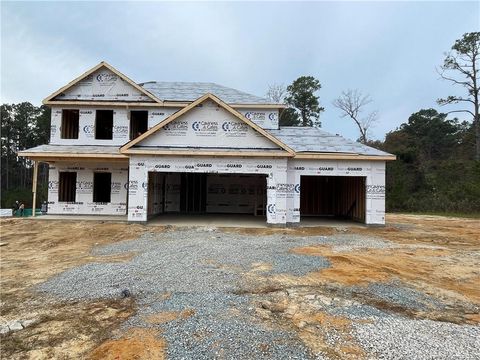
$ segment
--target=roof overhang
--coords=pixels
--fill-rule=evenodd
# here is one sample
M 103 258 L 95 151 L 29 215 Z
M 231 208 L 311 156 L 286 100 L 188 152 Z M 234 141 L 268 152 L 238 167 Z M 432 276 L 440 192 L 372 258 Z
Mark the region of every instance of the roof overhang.
M 224 157 L 279 157 L 285 158 L 286 157 L 293 157 L 294 155 L 284 151 L 274 150 L 276 151 L 247 150 L 249 151 L 243 150 L 225 150 L 217 149 L 213 150 L 207 149 L 162 149 L 160 148 L 144 149 L 129 148 L 121 153 L 128 155 L 153 155 L 176 156 L 201 156 Z
M 180 108 L 184 108 L 190 105 L 193 102 L 184 102 L 164 101 L 160 103 L 158 102 L 133 102 L 111 101 L 93 101 L 71 100 L 44 100 L 42 104 L 52 106 L 103 106 L 134 107 L 152 107 L 156 108 L 161 107 Z M 283 104 L 227 104 L 234 109 L 282 109 L 288 107 Z
M 18 156 L 26 157 L 31 160 L 48 162 L 53 161 L 67 161 L 71 160 L 78 161 L 80 160 L 85 161 L 100 161 L 104 160 L 107 161 L 128 161 L 129 157 L 122 154 L 109 154 L 87 153 L 72 153 L 50 152 L 39 152 L 19 151 Z

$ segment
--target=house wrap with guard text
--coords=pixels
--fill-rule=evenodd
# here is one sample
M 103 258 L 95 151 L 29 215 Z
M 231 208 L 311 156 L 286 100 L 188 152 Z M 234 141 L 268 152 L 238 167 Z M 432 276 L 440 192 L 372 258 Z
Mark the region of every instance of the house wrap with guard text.
M 385 163 L 395 156 L 313 127 L 279 127 L 279 115 L 286 105 L 271 103 L 265 99 L 213 83 L 183 82 L 149 82 L 138 84 L 105 62 L 97 65 L 45 99 L 44 103 L 52 108 L 50 143 L 19 152 L 20 156 L 49 164 L 49 181 L 48 192 L 49 214 L 106 215 L 128 215 L 128 220 L 145 222 L 151 217 L 169 213 L 212 213 L 233 214 L 248 214 L 265 217 L 267 223 L 274 225 L 296 225 L 306 216 L 323 216 L 348 218 L 368 224 L 385 224 Z

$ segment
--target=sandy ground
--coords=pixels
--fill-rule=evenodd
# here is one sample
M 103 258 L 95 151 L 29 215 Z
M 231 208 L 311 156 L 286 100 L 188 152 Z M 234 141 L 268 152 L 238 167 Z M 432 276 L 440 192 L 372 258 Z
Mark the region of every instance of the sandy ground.
M 295 329 L 305 344 L 315 350 L 320 350 L 334 358 L 360 358 L 365 355 L 362 349 L 354 343 L 337 348 L 322 341 L 324 329 L 334 328 L 341 335 L 352 325 L 349 320 L 319 312 L 312 314 L 304 300 L 317 285 L 336 291 L 345 285 L 363 285 L 373 282 L 398 280 L 429 295 L 440 298 L 451 304 L 449 310 L 440 312 L 430 311 L 416 312 L 373 299 L 361 298 L 362 302 L 414 318 L 438 320 L 462 324 L 479 324 L 479 313 L 471 313 L 460 305 L 466 303 L 480 305 L 480 276 L 478 251 L 480 247 L 480 220 L 448 217 L 389 214 L 386 227 L 362 227 L 283 229 L 223 229 L 228 232 L 232 231 L 259 236 L 278 232 L 290 236 L 327 235 L 340 232 L 385 238 L 401 246 L 397 248 L 373 249 L 366 251 L 339 251 L 329 246 L 315 246 L 295 248 L 293 252 L 300 254 L 318 255 L 329 259 L 332 267 L 300 277 L 277 275 L 272 279 L 279 287 L 293 289 L 288 297 L 269 297 L 267 288 L 257 292 L 263 296 L 257 313 L 263 321 L 279 323 Z M 2 358 L 39 358 L 142 359 L 163 358 L 168 345 L 157 331 L 145 329 L 134 329 L 123 335 L 118 330 L 121 324 L 136 312 L 136 304 L 131 298 L 63 303 L 53 307 L 32 290 L 33 286 L 72 267 L 91 262 L 94 258 L 90 252 L 93 246 L 136 238 L 145 232 L 161 232 L 165 228 L 121 223 L 82 221 L 46 221 L 30 219 L 1 220 L 0 275 L 1 293 L 0 322 L 31 319 L 36 322 L 22 330 L 1 336 Z M 152 317 L 149 321 L 159 323 L 180 317 L 188 317 L 189 313 L 170 313 Z M 94 260 L 110 262 L 129 260 L 124 256 L 112 256 Z M 258 269 L 266 268 L 269 264 L 256 264 Z M 255 272 L 249 275 L 254 281 Z

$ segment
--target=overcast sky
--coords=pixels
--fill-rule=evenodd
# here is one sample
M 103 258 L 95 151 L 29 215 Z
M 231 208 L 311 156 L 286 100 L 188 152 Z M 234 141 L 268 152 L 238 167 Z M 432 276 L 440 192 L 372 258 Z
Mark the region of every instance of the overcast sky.
M 462 92 L 439 78 L 434 68 L 442 63 L 444 54 L 463 33 L 480 30 L 480 15 L 479 2 L 231 2 L 170 3 L 164 2 L 47 2 L 1 2 L 1 103 L 28 101 L 39 105 L 44 98 L 103 59 L 137 82 L 154 80 L 215 82 L 264 97 L 270 83 L 288 84 L 301 75 L 311 75 L 320 80 L 322 87 L 318 94 L 326 111 L 320 116 L 324 129 L 354 139 L 358 138 L 358 132 L 351 121 L 340 118 L 340 112 L 332 106 L 332 102 L 344 89 L 357 88 L 375 99 L 369 109 L 379 111 L 380 119 L 373 131 L 373 137 L 379 139 L 408 119 L 410 114 L 422 108 L 438 107 L 435 102 L 436 98 Z

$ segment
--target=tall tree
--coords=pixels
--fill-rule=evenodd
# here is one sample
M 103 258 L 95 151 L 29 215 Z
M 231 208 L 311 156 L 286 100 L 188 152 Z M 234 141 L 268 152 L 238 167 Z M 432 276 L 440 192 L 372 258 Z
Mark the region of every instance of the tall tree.
M 274 83 L 268 86 L 268 90 L 266 94 L 267 99 L 274 103 L 281 104 L 285 104 L 285 98 L 287 94 L 287 89 L 284 84 Z M 279 111 L 279 126 L 300 126 L 300 119 L 298 114 L 294 108 L 290 107 Z
M 452 111 L 450 112 L 465 112 L 472 115 L 475 129 L 475 159 L 480 162 L 480 129 L 479 100 L 480 80 L 478 76 L 479 72 L 480 44 L 480 32 L 464 33 L 461 39 L 456 40 L 450 51 L 447 55 L 439 71 L 441 78 L 466 89 L 467 96 L 449 96 L 446 98 L 437 100 L 438 104 L 443 105 L 464 103 L 468 106 L 463 109 Z
M 367 144 L 369 131 L 378 118 L 378 111 L 373 111 L 365 116 L 361 114 L 366 106 L 372 102 L 370 95 L 363 95 L 358 89 L 350 90 L 342 91 L 342 95 L 333 101 L 334 106 L 341 110 L 342 114 L 342 117 L 350 117 L 355 123 L 359 129 L 360 135 L 360 143 Z
M 292 84 L 287 87 L 287 95 L 285 99 L 286 104 L 295 109 L 300 114 L 302 126 L 321 126 L 321 122 L 319 120 L 320 113 L 324 111 L 324 108 L 320 106 L 319 97 L 314 94 L 321 89 L 321 84 L 318 80 L 311 76 L 302 76 L 295 80 Z
M 388 162 L 386 175 L 387 195 L 386 200 L 388 210 L 413 211 L 450 211 L 467 213 L 480 211 L 480 163 L 472 159 L 473 148 L 469 142 L 473 132 L 472 124 L 461 123 L 456 119 L 448 119 L 446 114 L 439 113 L 433 109 L 425 109 L 412 114 L 407 121 L 396 130 L 388 133 L 383 144 L 378 144 L 381 149 L 397 155 L 397 161 Z
M 294 108 L 288 107 L 288 108 L 281 110 L 280 113 L 279 122 L 280 126 L 301 126 L 301 120 L 297 112 Z
M 31 193 L 31 180 L 32 166 L 31 162 L 22 157 L 17 157 L 17 151 L 39 145 L 48 143 L 50 132 L 50 109 L 45 106 L 37 107 L 27 102 L 16 104 L 4 104 L 0 106 L 1 120 L 1 174 L 0 178 L 1 190 L 1 206 L 10 206 L 14 200 L 28 201 Z M 45 186 L 47 178 L 47 166 L 41 164 L 40 169 L 40 187 Z

